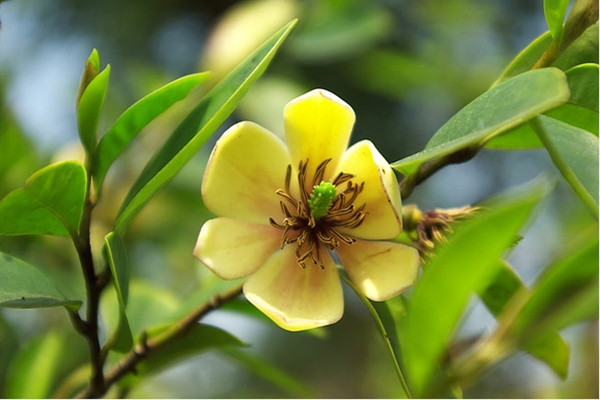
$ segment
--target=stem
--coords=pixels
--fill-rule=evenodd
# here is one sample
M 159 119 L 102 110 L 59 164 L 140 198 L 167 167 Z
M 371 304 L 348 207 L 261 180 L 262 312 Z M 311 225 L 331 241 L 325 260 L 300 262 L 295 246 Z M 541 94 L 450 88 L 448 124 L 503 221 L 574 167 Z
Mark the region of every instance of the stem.
M 358 289 L 344 272 L 340 274 L 340 275 L 344 281 L 348 284 L 366 306 L 371 314 L 391 356 L 399 381 L 407 398 L 412 399 L 413 397 L 409 387 L 404 376 L 400 362 L 398 358 L 400 354 L 396 354 L 398 349 L 394 348 L 384 325 L 376 310 L 370 300 L 360 293 Z
M 565 24 L 564 28 L 560 37 L 554 39 L 551 44 L 532 68 L 533 69 L 541 68 L 551 66 L 561 54 L 565 50 L 588 28 L 598 20 L 598 10 L 599 12 L 598 0 L 578 0 L 574 6 Z
M 102 387 L 94 385 L 94 380 L 84 390 L 77 395 L 77 398 L 84 398 L 99 397 L 105 394 L 111 386 L 117 382 L 124 376 L 135 371 L 136 365 L 152 352 L 185 335 L 196 322 L 208 313 L 218 308 L 224 304 L 236 298 L 241 292 L 241 284 L 214 296 L 191 313 L 178 321 L 168 329 L 155 337 L 149 339 L 143 335 L 142 338 L 135 348 L 123 357 L 120 362 L 111 369 L 102 377 L 103 383 Z
M 415 173 L 407 176 L 400 182 L 400 189 L 402 199 L 408 198 L 416 186 L 424 181 L 439 170 L 448 165 L 466 162 L 473 158 L 483 146 L 483 144 L 480 146 L 474 146 L 461 149 L 456 152 L 433 160 L 420 166 Z
M 98 320 L 99 300 L 102 289 L 98 284 L 94 266 L 93 256 L 91 251 L 90 236 L 91 213 L 93 208 L 93 203 L 89 197 L 90 189 L 90 180 L 88 177 L 87 192 L 88 196 L 83 211 L 80 226 L 78 238 L 75 245 L 82 269 L 86 287 L 87 299 L 85 327 L 87 328 L 82 332 L 88 341 L 92 371 L 91 385 L 99 390 L 103 390 L 105 384 L 104 382 L 103 369 L 104 359 L 101 355 L 101 348 L 98 335 Z

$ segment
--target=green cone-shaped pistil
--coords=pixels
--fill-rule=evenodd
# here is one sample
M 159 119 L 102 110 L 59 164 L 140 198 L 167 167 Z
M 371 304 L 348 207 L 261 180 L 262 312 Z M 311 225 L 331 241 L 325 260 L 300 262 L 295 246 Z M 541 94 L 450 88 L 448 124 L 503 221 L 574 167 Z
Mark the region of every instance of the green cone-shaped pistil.
M 330 208 L 337 193 L 335 186 L 329 182 L 322 181 L 318 186 L 314 186 L 312 193 L 310 195 L 308 202 L 312 217 L 316 220 L 325 216 L 326 216 Z

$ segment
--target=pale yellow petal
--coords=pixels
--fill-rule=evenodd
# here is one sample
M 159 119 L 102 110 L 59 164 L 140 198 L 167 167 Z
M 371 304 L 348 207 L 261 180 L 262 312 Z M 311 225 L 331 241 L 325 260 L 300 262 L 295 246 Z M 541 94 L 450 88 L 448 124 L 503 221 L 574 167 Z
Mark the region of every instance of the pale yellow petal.
M 297 263 L 294 246 L 288 245 L 284 249 L 273 254 L 262 267 L 249 278 L 244 285 L 243 290 L 247 299 L 282 328 L 292 331 L 304 330 L 331 324 L 337 322 L 343 314 L 343 294 L 337 269 L 331 257 L 326 251 L 322 252 L 325 270 L 316 265 L 308 264 L 305 268 L 301 268 Z
M 331 176 L 337 165 L 342 154 L 347 147 L 355 119 L 355 114 L 351 107 L 337 96 L 323 89 L 315 89 L 293 100 L 287 104 L 284 110 L 285 135 L 294 169 L 298 167 L 299 162 L 309 160 L 308 171 L 308 176 L 312 177 L 317 166 L 326 159 L 332 159 L 327 168 L 327 176 Z
M 356 228 L 350 229 L 344 228 L 339 230 L 349 235 L 358 238 L 373 240 L 391 239 L 400 234 L 402 230 L 400 193 L 396 176 L 387 162 L 370 141 L 364 140 L 355 144 L 345 152 L 339 166 L 338 171 L 355 175 L 354 182 L 358 184 L 364 181 L 364 188 L 353 204 L 357 207 L 366 204 L 365 211 L 367 215 L 361 225 Z
M 374 301 L 384 301 L 399 293 L 413 284 L 417 278 L 420 260 L 418 251 L 414 248 L 400 243 L 357 240 L 353 245 L 340 247 L 336 249 L 344 268 L 353 282 L 365 296 Z
M 202 184 L 202 196 L 205 204 L 215 215 L 268 224 L 268 217 L 281 217 L 280 198 L 274 191 L 284 186 L 287 167 L 290 163 L 286 147 L 276 136 L 258 125 L 250 122 L 241 122 L 228 129 L 217 142 L 208 162 Z
M 193 254 L 218 276 L 224 279 L 236 279 L 249 275 L 260 267 L 279 247 L 281 231 L 269 225 L 260 224 L 229 218 L 216 218 L 206 222 L 201 229 Z

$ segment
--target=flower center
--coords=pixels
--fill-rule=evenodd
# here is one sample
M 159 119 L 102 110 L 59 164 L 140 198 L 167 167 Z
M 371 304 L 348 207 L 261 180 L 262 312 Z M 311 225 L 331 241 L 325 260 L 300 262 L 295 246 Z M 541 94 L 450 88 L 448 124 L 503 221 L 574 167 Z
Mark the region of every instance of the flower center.
M 314 219 L 317 220 L 327 215 L 330 208 L 337 193 L 335 186 L 329 182 L 322 181 L 318 186 L 314 186 L 313 190 L 308 201 L 309 208 Z
M 280 224 L 270 217 L 271 225 L 283 231 L 281 239 L 281 248 L 288 244 L 296 243 L 296 255 L 300 266 L 304 268 L 309 260 L 314 264 L 324 268 L 320 253 L 323 246 L 330 251 L 341 245 L 352 245 L 356 240 L 342 231 L 355 228 L 362 224 L 367 214 L 364 210 L 365 204 L 355 208 L 354 202 L 364 187 L 364 182 L 357 184 L 352 181 L 354 175 L 341 172 L 331 182 L 323 181 L 327 165 L 332 159 L 327 159 L 318 165 L 308 186 L 307 172 L 308 160 L 299 163 L 297 176 L 299 192 L 299 198 L 294 197 L 290 189 L 292 166 L 288 165 L 285 184 L 285 189 L 279 189 L 275 192 L 282 197 L 280 203 L 284 218 Z M 313 188 L 309 196 L 306 187 Z

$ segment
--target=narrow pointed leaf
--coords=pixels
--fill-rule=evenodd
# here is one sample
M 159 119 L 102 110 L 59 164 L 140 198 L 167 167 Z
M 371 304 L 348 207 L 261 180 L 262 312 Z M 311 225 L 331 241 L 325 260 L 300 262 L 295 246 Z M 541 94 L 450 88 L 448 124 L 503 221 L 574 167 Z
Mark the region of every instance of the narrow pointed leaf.
M 421 164 L 432 159 L 448 155 L 475 146 L 481 146 L 494 137 L 525 122 L 538 115 L 562 104 L 569 99 L 569 90 L 564 72 L 554 68 L 547 68 L 527 72 L 510 79 L 494 87 L 480 96 L 457 113 L 436 132 L 423 151 L 396 162 L 391 166 L 406 176 L 415 172 Z
M 50 280 L 43 272 L 31 265 L 21 260 L 4 253 L 0 253 L 0 307 L 17 308 L 38 308 L 64 306 L 74 311 L 78 309 L 82 302 L 65 298 Z
M 526 190 L 508 195 L 503 201 L 497 202 L 473 218 L 459 225 L 447 243 L 439 247 L 431 261 L 424 268 L 424 272 L 415 286 L 407 311 L 402 330 L 403 357 L 407 370 L 408 377 L 415 395 L 428 397 L 433 395 L 427 391 L 436 386 L 432 382 L 440 371 L 441 360 L 449 343 L 450 337 L 472 294 L 478 292 L 488 285 L 498 271 L 498 260 L 511 245 L 515 237 L 526 222 L 537 203 L 547 190 L 543 182 L 531 183 Z
M 547 268 L 531 290 L 519 290 L 500 316 L 498 328 L 480 346 L 471 358 L 475 360 L 488 360 L 490 352 L 517 346 L 527 346 L 534 355 L 538 351 L 544 351 L 544 347 L 552 343 L 552 332 L 582 321 L 598 318 L 599 291 L 598 286 L 598 237 L 595 233 L 591 238 L 584 241 L 579 240 L 574 251 L 570 251 L 567 256 Z M 469 364 L 473 360 L 467 360 L 462 366 Z M 557 359 L 557 363 L 565 362 Z M 458 366 L 457 371 L 462 369 Z
M 294 19 L 268 40 L 206 95 L 199 104 L 178 127 L 166 143 L 150 161 L 134 184 L 127 196 L 117 218 L 115 232 L 123 232 L 129 222 L 146 203 L 186 164 L 233 111 L 250 86 L 262 75 L 278 49 L 294 27 L 296 22 Z
M 93 170 L 96 187 L 100 188 L 108 169 L 114 161 L 143 128 L 175 103 L 188 95 L 190 91 L 205 81 L 208 76 L 208 73 L 197 73 L 180 78 L 154 91 L 138 101 L 126 110 L 107 131 L 101 139 L 95 152 Z
M 93 49 L 85 64 L 77 94 L 76 99 L 76 105 L 78 106 L 80 102 L 83 93 L 91 81 L 97 76 L 100 71 L 100 59 L 98 51 L 95 49 Z
M 76 237 L 84 205 L 87 179 L 84 167 L 77 162 L 69 161 L 48 166 L 34 173 L 26 182 L 23 188 L 17 189 L 10 193 L 0 201 L 0 234 L 5 235 L 43 234 Z
M 580 129 L 548 117 L 541 116 L 531 122 L 532 126 L 545 146 L 553 161 L 565 179 L 594 215 L 598 219 L 599 165 L 599 142 L 598 137 Z
M 548 27 L 553 36 L 557 41 L 559 39 L 563 29 L 563 25 L 564 19 L 566 14 L 569 1 L 567 0 L 544 0 L 544 13 Z
M 497 272 L 490 284 L 478 292 L 479 296 L 488 309 L 495 317 L 499 316 L 514 295 L 519 291 L 528 290 L 516 273 L 506 262 L 501 262 L 497 269 Z M 523 348 L 532 355 L 544 362 L 559 376 L 564 379 L 567 377 L 570 351 L 568 344 L 556 331 L 548 333 L 542 337 L 537 338 L 535 342 L 526 343 Z
M 597 236 L 578 248 L 580 249 L 554 264 L 542 275 L 531 291 L 529 295 L 521 297 L 526 301 L 516 302 L 510 306 L 521 309 L 517 314 L 512 310 L 507 310 L 506 315 L 510 334 L 520 337 L 521 341 L 527 342 L 556 329 L 561 329 L 583 320 L 597 318 L 598 314 L 598 240 Z M 514 319 L 509 317 L 516 314 Z
M 118 234 L 111 232 L 105 238 L 105 246 L 106 255 L 112 276 L 112 280 L 117 296 L 119 311 L 119 318 L 117 327 L 110 340 L 111 348 L 119 352 L 125 352 L 129 350 L 133 344 L 133 339 L 127 316 L 126 309 L 129 287 L 129 266 L 126 248 L 121 238 Z
M 101 108 L 103 104 L 108 85 L 110 73 L 110 65 L 107 65 L 104 70 L 94 77 L 84 90 L 79 101 L 77 108 L 77 114 L 78 130 L 81 141 L 88 154 L 92 154 L 96 145 L 97 139 L 97 127 Z

